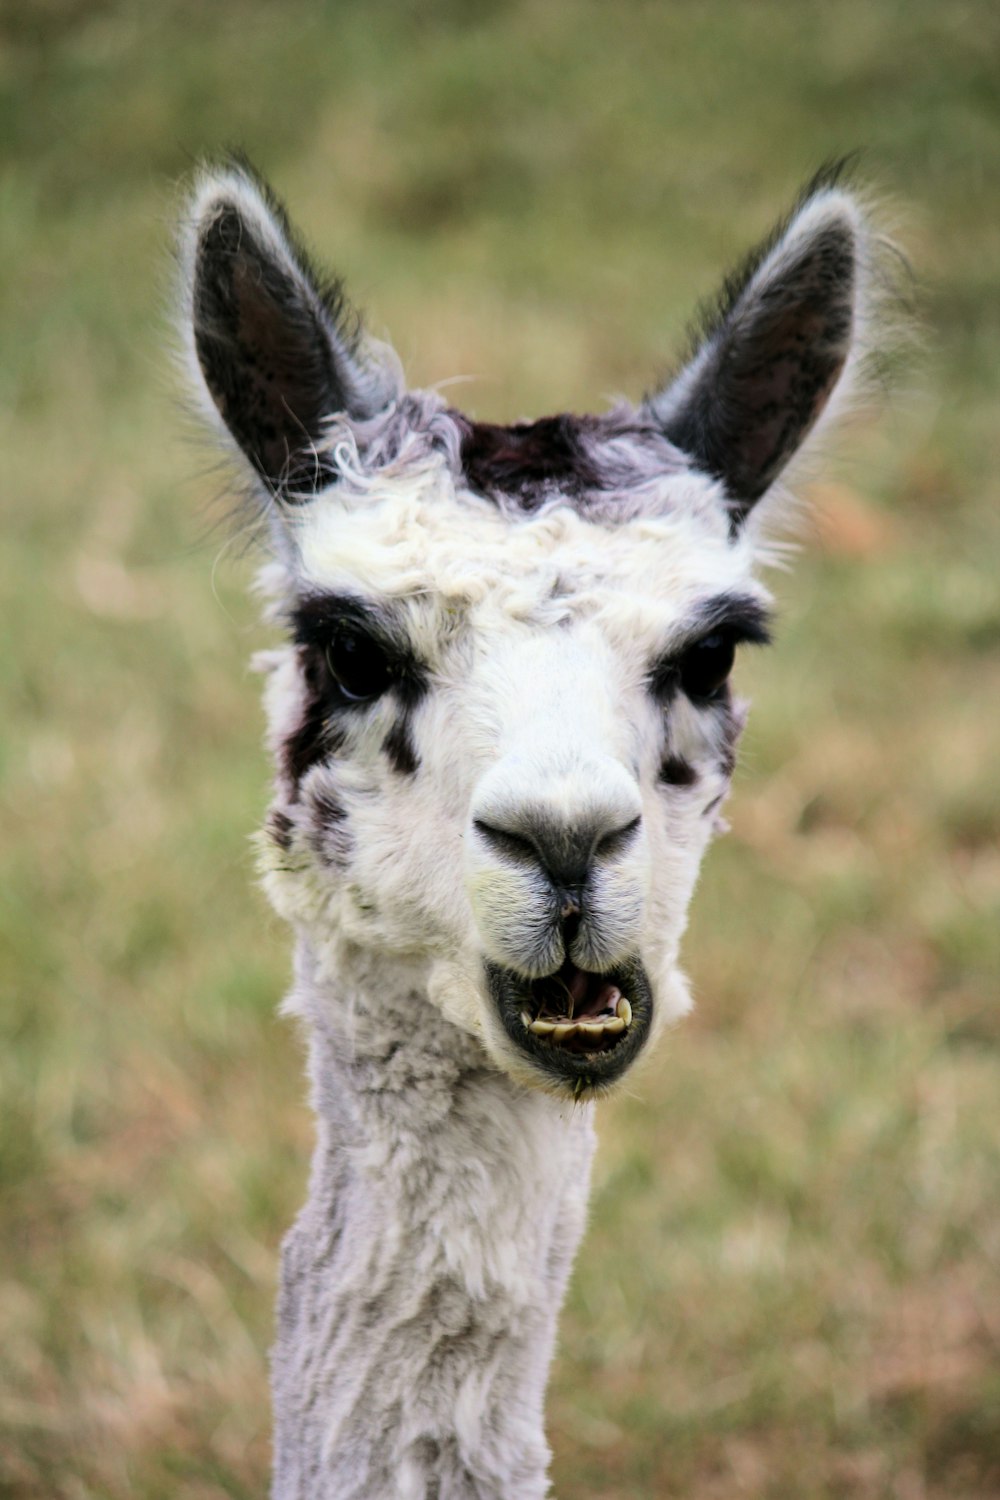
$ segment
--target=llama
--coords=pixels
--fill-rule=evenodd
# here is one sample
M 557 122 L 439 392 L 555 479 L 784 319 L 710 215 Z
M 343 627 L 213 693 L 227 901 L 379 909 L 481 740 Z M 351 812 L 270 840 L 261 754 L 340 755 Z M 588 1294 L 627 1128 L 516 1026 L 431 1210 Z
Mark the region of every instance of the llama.
M 499 426 L 467 418 L 434 392 L 407 391 L 392 350 L 365 337 L 338 284 L 314 270 L 278 201 L 247 164 L 236 159 L 201 171 L 180 235 L 185 342 L 194 387 L 239 464 L 268 552 L 262 585 L 289 644 L 262 657 L 276 792 L 259 845 L 265 889 L 296 935 L 294 985 L 284 1008 L 305 1025 L 317 1135 L 307 1201 L 283 1246 L 274 1362 L 274 1500 L 536 1500 L 550 1491 L 542 1406 L 559 1310 L 586 1217 L 595 1099 L 613 1088 L 690 1004 L 678 952 L 700 860 L 720 821 L 746 711 L 728 682 L 737 647 L 767 642 L 770 596 L 756 575 L 770 556 L 764 525 L 789 463 L 851 393 L 873 322 L 876 241 L 866 211 L 833 170 L 819 176 L 766 242 L 725 285 L 677 376 L 636 405 Z

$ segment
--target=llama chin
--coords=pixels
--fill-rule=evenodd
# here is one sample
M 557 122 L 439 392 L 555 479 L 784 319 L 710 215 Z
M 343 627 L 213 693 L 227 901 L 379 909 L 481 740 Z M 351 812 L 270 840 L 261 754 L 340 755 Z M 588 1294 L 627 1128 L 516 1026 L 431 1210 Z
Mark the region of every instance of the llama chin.
M 691 1004 L 678 957 L 696 877 L 729 789 L 746 710 L 729 685 L 736 654 L 769 639 L 768 528 L 790 469 L 852 398 L 877 333 L 878 243 L 863 205 L 831 169 L 812 182 L 791 214 L 727 283 L 676 376 L 637 405 L 502 426 L 470 419 L 434 392 L 408 392 L 392 350 L 365 337 L 337 282 L 314 269 L 279 202 L 244 161 L 205 167 L 191 194 L 180 241 L 184 348 L 192 387 L 236 462 L 267 554 L 260 586 L 286 644 L 262 658 L 276 791 L 259 846 L 265 889 L 296 935 L 295 982 L 285 1006 L 305 1022 L 317 1136 L 308 1200 L 284 1243 L 274 1367 L 274 1499 L 538 1500 L 549 1491 L 542 1407 L 558 1311 L 585 1220 L 593 1137 L 591 1100 L 616 1086 Z

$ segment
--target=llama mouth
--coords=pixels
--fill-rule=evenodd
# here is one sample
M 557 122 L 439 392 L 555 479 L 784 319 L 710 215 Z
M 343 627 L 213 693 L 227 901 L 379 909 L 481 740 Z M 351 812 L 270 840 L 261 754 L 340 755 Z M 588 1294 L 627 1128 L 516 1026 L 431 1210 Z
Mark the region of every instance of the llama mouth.
M 521 1009 L 521 1020 L 526 1030 L 572 1052 L 605 1051 L 616 1047 L 634 1019 L 631 1004 L 617 984 L 606 975 L 583 971 L 567 960 L 558 972 L 529 984 L 534 1006 Z
M 487 961 L 486 968 L 490 992 L 508 1037 L 550 1077 L 571 1084 L 576 1094 L 611 1084 L 632 1063 L 648 1036 L 652 1014 L 652 996 L 646 973 L 637 959 L 601 973 L 586 972 L 567 960 L 556 973 L 533 981 Z

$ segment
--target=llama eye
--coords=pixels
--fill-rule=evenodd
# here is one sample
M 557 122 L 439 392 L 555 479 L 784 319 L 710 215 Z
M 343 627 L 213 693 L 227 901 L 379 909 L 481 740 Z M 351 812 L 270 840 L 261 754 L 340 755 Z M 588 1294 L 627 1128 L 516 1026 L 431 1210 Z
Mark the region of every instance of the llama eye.
M 345 628 L 337 633 L 326 649 L 327 664 L 343 696 L 350 702 L 372 701 L 382 695 L 389 687 L 392 675 L 390 663 L 382 649 L 371 637 L 359 631 Z
M 735 640 L 728 633 L 716 632 L 704 637 L 686 651 L 677 664 L 682 689 L 692 700 L 709 700 L 719 693 L 725 684 L 733 665 L 735 650 Z

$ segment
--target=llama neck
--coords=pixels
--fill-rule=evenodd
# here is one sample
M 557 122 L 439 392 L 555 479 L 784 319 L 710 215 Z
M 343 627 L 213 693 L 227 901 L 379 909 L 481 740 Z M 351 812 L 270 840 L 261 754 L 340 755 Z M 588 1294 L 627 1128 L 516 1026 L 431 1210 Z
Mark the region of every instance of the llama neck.
M 593 1141 L 591 1110 L 520 1089 L 492 1066 L 478 1043 L 443 1019 L 409 977 L 376 962 L 366 973 L 323 982 L 308 946 L 300 947 L 294 1005 L 310 1023 L 310 1066 L 318 1135 L 307 1202 L 284 1244 L 273 1372 L 276 1500 L 535 1500 L 548 1492 L 543 1400 L 559 1308 L 584 1224 Z

